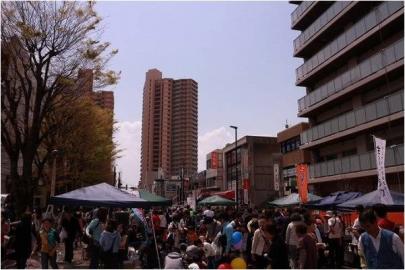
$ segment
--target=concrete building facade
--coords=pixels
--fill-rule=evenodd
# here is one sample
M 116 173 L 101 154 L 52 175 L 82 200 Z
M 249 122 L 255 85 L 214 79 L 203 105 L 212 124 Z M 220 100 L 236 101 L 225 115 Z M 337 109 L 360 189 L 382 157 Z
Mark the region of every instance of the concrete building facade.
M 239 180 L 239 202 L 255 207 L 262 204 L 269 199 L 278 197 L 281 193 L 275 189 L 274 166 L 276 163 L 280 168 L 281 158 L 280 147 L 275 137 L 245 136 L 237 141 L 237 149 L 235 149 L 235 143 L 230 143 L 222 149 L 223 154 L 223 158 L 224 174 L 223 172 L 225 190 L 236 190 L 236 180 Z M 247 185 L 247 192 L 244 191 L 244 185 Z M 279 179 L 279 174 L 276 178 Z
M 282 166 L 281 170 L 282 180 L 280 185 L 285 196 L 294 192 L 298 192 L 297 187 L 295 166 L 298 164 L 310 164 L 310 154 L 308 151 L 300 149 L 301 142 L 300 137 L 301 133 L 309 128 L 309 124 L 304 122 L 303 122 L 296 125 L 289 127 L 282 131 L 277 134 L 277 141 L 280 145 L 282 156 Z
M 206 186 L 211 188 L 216 187 L 217 187 L 221 190 L 225 190 L 225 186 L 224 182 L 223 171 L 224 166 L 223 163 L 223 154 L 222 149 L 217 149 L 207 154 L 206 159 L 206 182 L 207 180 Z
M 169 179 L 173 176 L 194 177 L 197 172 L 198 95 L 198 83 L 191 79 L 185 79 L 175 80 L 162 77 L 162 73 L 156 69 L 151 69 L 146 73 L 146 77 L 143 94 L 142 131 L 141 154 L 141 176 L 139 186 L 152 191 L 154 182 L 158 177 L 161 178 Z M 158 175 L 159 170 L 162 175 Z
M 372 134 L 387 141 L 386 158 L 386 173 L 389 189 L 403 192 L 403 172 L 404 90 L 403 42 L 404 28 L 404 17 L 403 2 L 361 2 L 308 2 L 294 1 L 298 6 L 292 14 L 292 28 L 301 32 L 294 42 L 294 56 L 302 58 L 305 62 L 296 69 L 296 85 L 306 87 L 306 95 L 298 100 L 298 116 L 309 118 L 309 128 L 300 134 L 301 148 L 310 152 L 311 157 L 309 189 L 319 195 L 325 195 L 333 191 L 346 190 L 368 192 L 377 188 L 377 176 Z

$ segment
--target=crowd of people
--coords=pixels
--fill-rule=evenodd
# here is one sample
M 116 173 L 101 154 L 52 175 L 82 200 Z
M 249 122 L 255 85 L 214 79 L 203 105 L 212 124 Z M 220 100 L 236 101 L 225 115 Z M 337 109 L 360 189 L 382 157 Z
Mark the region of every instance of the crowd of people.
M 283 209 L 257 209 L 245 208 L 237 210 L 233 207 L 206 207 L 193 210 L 189 206 L 160 208 L 138 215 L 131 209 L 114 209 L 99 208 L 86 211 L 82 208 L 74 209 L 65 208 L 59 215 L 49 216 L 36 209 L 33 213 L 26 212 L 17 223 L 10 222 L 6 212 L 2 212 L 2 262 L 8 255 L 16 259 L 16 267 L 21 269 L 26 267 L 28 258 L 35 254 L 40 254 L 41 267 L 45 269 L 49 267 L 57 268 L 58 246 L 64 245 L 64 262 L 73 267 L 73 250 L 80 248 L 84 250 L 83 258 L 89 261 L 88 267 L 92 269 L 98 268 L 119 269 L 124 268 L 124 262 L 138 259 L 141 268 L 192 269 L 273 268 L 277 269 L 320 268 L 342 268 L 345 262 L 344 252 L 350 250 L 353 258 L 351 267 L 362 268 L 404 268 L 403 241 L 403 230 L 398 230 L 398 226 L 387 218 L 387 212 L 384 204 L 368 209 L 357 208 L 359 216 L 352 224 L 347 224 L 337 211 L 328 211 L 322 216 L 302 207 Z M 9 253 L 7 249 L 13 249 L 15 253 Z M 348 238 L 352 237 L 350 243 L 346 243 Z

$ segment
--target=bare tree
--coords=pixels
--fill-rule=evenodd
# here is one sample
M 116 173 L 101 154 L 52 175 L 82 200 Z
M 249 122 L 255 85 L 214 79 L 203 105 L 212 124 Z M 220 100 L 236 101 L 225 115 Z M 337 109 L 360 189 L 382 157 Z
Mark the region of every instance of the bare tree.
M 79 69 L 92 69 L 94 73 L 95 85 L 99 87 L 115 84 L 119 78 L 119 74 L 105 68 L 108 62 L 118 51 L 109 49 L 110 43 L 100 41 L 101 29 L 100 25 L 101 19 L 94 10 L 94 2 L 22 2 L 1 2 L 2 74 L 1 100 L 2 110 L 2 144 L 10 159 L 12 193 L 16 195 L 16 207 L 19 212 L 23 211 L 26 206 L 32 205 L 33 194 L 38 184 L 32 180 L 34 161 L 41 162 L 39 157 L 45 158 L 48 154 L 38 151 L 42 142 L 54 133 L 58 126 L 57 122 L 49 125 L 46 120 L 58 107 L 67 105 L 75 100 L 83 94 L 81 82 L 76 80 Z M 17 167 L 20 158 L 22 162 L 22 171 Z

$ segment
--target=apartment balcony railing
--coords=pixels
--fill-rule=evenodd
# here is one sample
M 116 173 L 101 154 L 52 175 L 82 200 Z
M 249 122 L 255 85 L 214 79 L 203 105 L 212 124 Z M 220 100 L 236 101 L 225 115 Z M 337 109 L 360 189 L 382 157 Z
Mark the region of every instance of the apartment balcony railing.
M 323 47 L 319 52 L 314 55 L 298 68 L 296 70 L 297 81 L 301 81 L 305 77 L 307 77 L 309 73 L 327 60 L 341 51 L 354 41 L 362 36 L 403 7 L 404 3 L 401 1 L 389 1 L 387 2 L 383 2 L 377 6 L 355 24 L 349 28 L 335 39 Z
M 342 131 L 346 130 L 377 119 L 386 116 L 405 110 L 403 101 L 404 97 L 403 89 L 395 93 L 368 104 L 362 107 L 341 115 L 305 131 L 301 135 L 301 141 L 303 145 Z
M 351 68 L 347 66 L 346 71 L 341 72 L 334 78 L 317 88 L 307 95 L 298 100 L 299 113 L 308 109 L 312 106 L 336 93 L 357 82 L 371 75 L 404 58 L 404 40 L 402 38 L 383 50 L 364 60 L 357 65 Z
M 293 11 L 291 15 L 292 25 L 294 25 L 302 15 L 311 5 L 315 3 L 315 1 L 304 1 L 299 5 L 298 5 L 296 9 Z
M 294 45 L 294 51 L 296 52 L 302 48 L 306 43 L 328 23 L 334 18 L 342 12 L 352 1 L 338 1 L 333 4 L 317 19 L 305 30 L 293 41 Z M 309 4 L 302 7 L 303 8 L 299 15 L 302 15 L 309 6 Z M 298 15 L 298 8 L 305 3 L 312 3 L 310 2 L 304 2 L 293 12 L 297 11 L 297 14 Z M 292 15 L 293 23 L 300 17 L 297 16 L 295 21 L 294 20 L 294 12 Z
M 356 172 L 371 170 L 376 168 L 375 151 L 371 151 L 363 154 L 349 156 L 341 158 L 314 164 L 309 166 L 310 176 L 311 179 L 316 178 Z M 404 164 L 404 144 L 386 148 L 385 165 L 387 167 L 402 165 Z

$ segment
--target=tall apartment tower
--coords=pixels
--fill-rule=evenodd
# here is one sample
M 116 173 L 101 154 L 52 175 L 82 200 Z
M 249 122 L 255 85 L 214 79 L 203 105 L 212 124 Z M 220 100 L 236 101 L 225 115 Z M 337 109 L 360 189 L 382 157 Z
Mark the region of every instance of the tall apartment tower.
M 322 196 L 334 191 L 345 190 L 367 192 L 377 189 L 377 175 L 373 139 L 373 135 L 385 139 L 387 143 L 385 163 L 388 186 L 392 190 L 403 191 L 404 150 L 403 146 L 404 134 L 404 44 L 403 40 L 404 30 L 404 17 L 403 2 L 373 2 L 369 1 L 345 2 L 312 2 L 290 1 L 298 6 L 292 14 L 292 29 L 302 31 L 294 41 L 294 56 L 302 58 L 305 62 L 296 69 L 296 85 L 306 87 L 306 95 L 298 100 L 298 116 L 309 118 L 310 128 L 301 133 L 301 149 L 310 151 L 311 157 L 309 189 Z
M 175 80 L 167 78 L 162 78 L 162 73 L 156 69 L 151 69 L 146 73 L 146 77 L 143 94 L 142 134 L 141 157 L 141 179 L 139 186 L 152 191 L 153 181 L 163 176 L 158 174 L 159 170 L 166 180 L 174 176 L 195 177 L 197 170 L 198 110 L 198 83 L 191 79 L 185 79 Z

